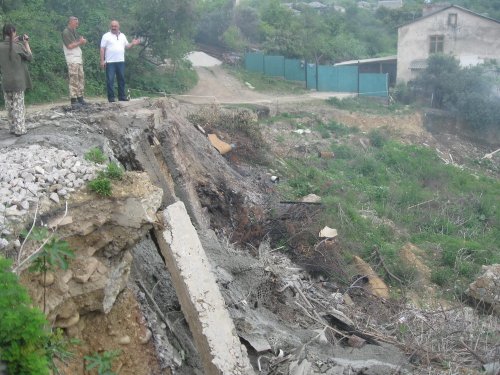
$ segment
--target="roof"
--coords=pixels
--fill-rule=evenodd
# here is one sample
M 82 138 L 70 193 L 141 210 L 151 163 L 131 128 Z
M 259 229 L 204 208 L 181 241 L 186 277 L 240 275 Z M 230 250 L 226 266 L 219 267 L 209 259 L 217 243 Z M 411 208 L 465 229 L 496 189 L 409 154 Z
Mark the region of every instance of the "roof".
M 410 69 L 415 70 L 419 70 L 426 69 L 428 65 L 427 60 L 425 59 L 417 59 L 410 62 L 409 70 Z
M 391 55 L 393 56 L 389 56 L 376 58 L 365 59 L 355 60 L 346 61 L 334 64 L 334 66 L 356 65 L 361 64 L 371 63 L 378 62 L 388 62 L 397 61 L 397 56 L 395 55 Z
M 457 5 L 450 5 L 440 9 L 414 20 L 401 25 L 397 28 L 400 28 L 411 24 L 435 15 L 438 13 L 445 11 L 451 8 L 455 8 L 475 16 L 500 24 L 500 21 L 480 14 L 472 11 L 470 10 Z

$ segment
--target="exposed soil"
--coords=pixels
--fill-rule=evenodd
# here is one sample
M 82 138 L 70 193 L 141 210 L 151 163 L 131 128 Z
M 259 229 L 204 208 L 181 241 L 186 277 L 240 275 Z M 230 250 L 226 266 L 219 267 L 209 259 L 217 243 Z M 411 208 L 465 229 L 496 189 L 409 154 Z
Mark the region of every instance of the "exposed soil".
M 293 265 L 280 258 L 262 257 L 260 246 L 266 236 L 278 238 L 291 233 L 298 234 L 291 239 L 297 251 L 292 255 L 300 264 L 307 267 L 311 274 L 330 274 L 338 279 L 348 279 L 355 274 L 343 263 L 341 251 L 333 240 L 314 247 L 308 245 L 317 232 L 314 226 L 317 210 L 313 205 L 294 207 L 280 206 L 280 222 L 269 222 L 269 211 L 276 209 L 277 189 L 270 179 L 272 172 L 259 163 L 266 158 L 306 155 L 326 150 L 331 141 L 322 138 L 317 132 L 299 135 L 291 132 L 297 129 L 287 121 L 278 121 L 259 128 L 263 133 L 243 132 L 236 127 L 233 131 L 220 129 L 213 124 L 206 124 L 204 131 L 215 132 L 224 141 L 236 146 L 235 150 L 224 157 L 229 167 L 246 179 L 247 197 L 253 194 L 260 198 L 249 204 L 234 185 L 229 184 L 234 176 L 214 182 L 224 171 L 220 164 L 213 163 L 212 170 L 205 174 L 200 164 L 210 165 L 212 154 L 206 150 L 206 158 L 190 159 L 186 167 L 200 172 L 195 186 L 200 205 L 210 218 L 210 226 L 217 234 L 226 235 L 232 242 L 245 246 L 260 264 L 257 270 L 254 264 L 229 252 L 218 254 L 212 249 L 211 260 L 218 259 L 217 272 L 221 266 L 239 277 L 250 269 L 254 273 L 253 282 L 259 281 L 244 301 L 250 303 L 249 312 L 255 315 L 260 303 L 284 322 L 293 323 L 303 343 L 311 338 L 304 330 L 316 324 L 314 319 L 303 314 L 300 308 L 290 303 L 293 298 L 300 301 L 299 295 L 276 283 L 276 274 L 269 271 L 279 267 L 270 261 L 281 262 L 282 269 L 292 269 Z M 477 159 L 494 150 L 495 144 L 481 144 L 459 138 L 454 132 L 454 127 L 426 128 L 423 116 L 419 113 L 386 116 L 354 113 L 337 109 L 325 103 L 323 99 L 336 95 L 331 93 L 310 93 L 305 95 L 285 97 L 254 92 L 218 66 L 197 69 L 200 82 L 190 93 L 176 98 L 181 102 L 181 113 L 195 113 L 202 105 L 245 103 L 266 105 L 273 114 L 285 113 L 312 112 L 321 120 L 333 119 L 339 123 L 357 127 L 361 132 L 353 135 L 351 142 L 366 142 L 366 133 L 374 129 L 382 129 L 403 142 L 424 145 L 439 150 L 444 161 L 458 164 Z M 87 315 L 81 319 L 81 329 L 84 345 L 76 346 L 78 360 L 71 361 L 62 373 L 83 374 L 85 363 L 80 360 L 85 355 L 122 348 L 126 354 L 115 359 L 113 369 L 120 374 L 170 374 L 168 369 L 159 370 L 158 349 L 153 347 L 152 340 L 141 344 L 147 333 L 145 318 L 131 291 L 127 290 L 120 295 L 109 315 Z M 371 326 L 392 324 L 402 305 L 378 300 L 361 292 L 351 294 L 357 306 L 350 311 L 360 325 Z M 333 291 L 346 291 L 345 285 L 325 283 L 320 279 L 310 279 L 312 290 L 317 287 L 321 292 L 318 298 L 331 298 Z M 164 293 L 156 273 L 144 274 L 144 280 L 148 280 L 150 291 L 158 284 L 157 294 Z M 163 303 L 168 305 L 167 312 L 180 313 L 175 296 L 167 295 Z M 310 115 L 294 119 L 305 128 L 309 127 Z M 273 349 L 289 346 L 292 339 L 273 344 Z M 200 374 L 194 363 L 191 370 L 182 369 L 182 374 Z M 348 348 L 349 352 L 362 353 L 358 349 Z M 333 357 L 333 353 L 324 353 L 324 358 Z M 258 357 L 257 353 L 250 353 L 255 362 Z M 336 353 L 343 351 L 338 344 L 335 348 Z M 229 288 L 222 292 L 231 296 Z M 45 106 L 30 109 L 43 110 Z M 241 307 L 241 314 L 248 312 Z

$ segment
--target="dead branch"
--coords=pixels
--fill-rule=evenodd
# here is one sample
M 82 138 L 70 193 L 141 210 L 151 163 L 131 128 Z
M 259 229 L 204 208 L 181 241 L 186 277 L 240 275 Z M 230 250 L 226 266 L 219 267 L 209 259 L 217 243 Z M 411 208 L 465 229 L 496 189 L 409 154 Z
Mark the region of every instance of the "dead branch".
M 50 241 L 55 234 L 57 230 L 58 226 L 64 219 L 67 215 L 68 211 L 68 203 L 66 200 L 65 208 L 65 212 L 63 216 L 61 218 L 56 224 L 52 232 L 34 252 L 24 260 L 16 266 L 13 270 L 14 273 L 19 274 L 22 269 L 23 265 L 32 260 L 42 251 L 44 246 Z M 28 239 L 28 236 L 27 236 L 24 242 Z

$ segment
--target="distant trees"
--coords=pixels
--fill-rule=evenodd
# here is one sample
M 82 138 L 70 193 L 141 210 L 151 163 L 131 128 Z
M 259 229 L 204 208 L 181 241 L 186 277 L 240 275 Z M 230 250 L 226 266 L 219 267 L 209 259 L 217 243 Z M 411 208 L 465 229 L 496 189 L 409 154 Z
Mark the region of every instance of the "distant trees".
M 500 109 L 498 105 L 499 97 L 495 92 L 494 77 L 500 73 L 500 68 L 497 64 L 484 65 L 473 67 L 461 68 L 458 60 L 451 56 L 439 54 L 429 56 L 427 67 L 411 85 L 416 95 L 425 98 L 432 98 L 432 107 L 448 110 L 456 114 L 462 119 L 474 130 L 481 130 L 491 128 L 500 128 Z

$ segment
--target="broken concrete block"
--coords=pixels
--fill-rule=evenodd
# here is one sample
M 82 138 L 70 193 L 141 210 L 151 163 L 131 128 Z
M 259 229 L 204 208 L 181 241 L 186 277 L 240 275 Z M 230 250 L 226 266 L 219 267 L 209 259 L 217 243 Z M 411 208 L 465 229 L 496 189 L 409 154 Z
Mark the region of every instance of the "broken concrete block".
M 183 203 L 179 201 L 167 207 L 162 215 L 166 230 L 157 232 L 158 241 L 184 314 L 188 323 L 201 358 L 205 375 L 246 375 L 254 373 L 249 361 L 245 347 L 240 342 L 221 293 L 218 287 L 208 259 L 202 246 L 200 240 Z

